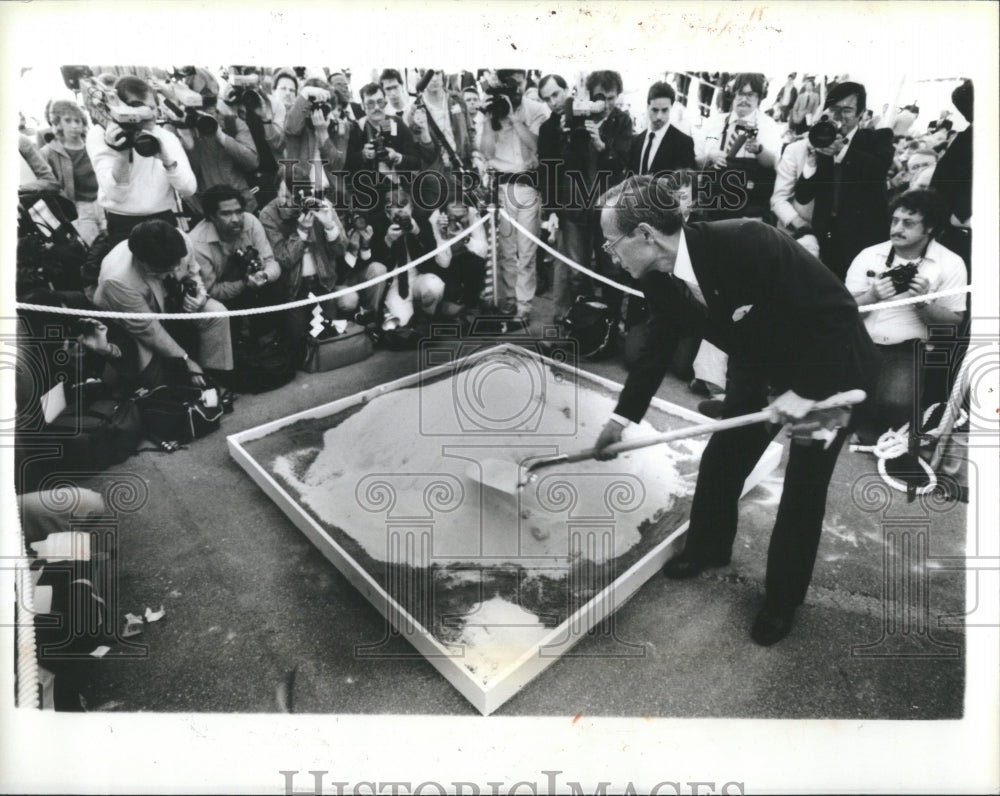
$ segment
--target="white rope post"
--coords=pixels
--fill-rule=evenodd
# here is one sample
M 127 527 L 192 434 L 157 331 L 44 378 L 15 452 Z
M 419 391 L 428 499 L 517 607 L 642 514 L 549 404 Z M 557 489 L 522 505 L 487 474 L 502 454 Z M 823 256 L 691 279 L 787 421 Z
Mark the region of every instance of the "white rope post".
M 961 411 L 961 406 L 965 395 L 969 389 L 969 359 L 966 354 L 960 367 L 939 427 L 940 432 L 936 446 L 931 459 L 931 467 L 937 472 L 940 465 L 946 449 L 950 447 L 953 429 Z M 971 431 L 971 406 L 970 408 L 970 427 Z
M 488 208 L 488 211 L 491 222 L 490 226 L 491 230 L 491 262 L 493 294 L 492 301 L 499 306 L 498 273 L 497 238 L 498 233 L 497 218 L 497 206 L 491 203 Z

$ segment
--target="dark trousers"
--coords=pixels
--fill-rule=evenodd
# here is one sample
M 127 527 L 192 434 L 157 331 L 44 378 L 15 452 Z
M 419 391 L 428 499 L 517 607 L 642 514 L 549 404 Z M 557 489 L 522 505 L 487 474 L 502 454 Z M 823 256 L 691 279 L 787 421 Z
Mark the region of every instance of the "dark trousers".
M 468 307 L 477 307 L 485 284 L 486 266 L 485 259 L 469 251 L 462 251 L 452 257 L 449 267 L 440 271 L 445 285 L 444 300 L 462 304 Z
M 108 251 L 122 241 L 128 238 L 133 228 L 144 221 L 153 220 L 164 220 L 172 226 L 177 227 L 177 219 L 173 211 L 164 211 L 156 214 L 141 216 L 123 215 L 110 212 L 106 212 L 108 235 L 108 241 L 107 245 Z
M 843 428 L 825 451 L 820 441 L 805 445 L 791 443 L 782 494 L 769 547 L 766 578 L 766 600 L 776 608 L 794 608 L 803 602 L 812 574 L 822 529 L 829 483 L 840 451 L 848 432 Z M 730 554 L 737 530 L 738 502 L 745 481 L 779 428 L 756 423 L 755 425 L 714 433 L 702 456 L 684 553 L 696 558 L 726 557 Z

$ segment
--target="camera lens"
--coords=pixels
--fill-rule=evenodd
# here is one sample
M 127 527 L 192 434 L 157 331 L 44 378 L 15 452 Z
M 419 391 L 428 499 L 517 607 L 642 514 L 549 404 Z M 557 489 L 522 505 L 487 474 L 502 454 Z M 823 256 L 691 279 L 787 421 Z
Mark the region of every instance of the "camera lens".
M 154 156 L 160 152 L 160 142 L 156 137 L 147 132 L 141 132 L 135 135 L 133 145 L 136 153 L 144 157 L 150 157 Z
M 255 91 L 248 89 L 243 92 L 241 98 L 241 102 L 246 109 L 255 112 L 260 110 L 262 106 L 262 97 Z
M 824 148 L 830 146 L 837 138 L 839 131 L 837 126 L 824 118 L 817 122 L 809 129 L 808 136 L 809 143 L 815 148 Z
M 206 114 L 198 114 L 195 125 L 198 133 L 204 136 L 214 136 L 218 130 L 218 122 L 213 116 Z

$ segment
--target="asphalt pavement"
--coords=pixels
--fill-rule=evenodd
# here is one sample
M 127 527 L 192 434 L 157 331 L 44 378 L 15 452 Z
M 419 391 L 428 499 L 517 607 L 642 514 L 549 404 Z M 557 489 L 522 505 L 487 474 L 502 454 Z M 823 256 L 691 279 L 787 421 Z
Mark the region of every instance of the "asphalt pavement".
M 953 564 L 966 550 L 966 503 L 907 499 L 905 494 L 880 488 L 873 457 L 844 448 L 831 483 L 825 522 L 813 583 L 790 636 L 771 648 L 756 647 L 748 634 L 762 598 L 767 545 L 781 488 L 781 467 L 743 499 L 732 564 L 679 583 L 654 574 L 615 614 L 611 626 L 586 638 L 499 708 L 496 715 L 925 719 L 960 718 L 965 684 L 964 573 Z M 230 457 L 225 436 L 414 373 L 420 365 L 417 353 L 378 351 L 366 361 L 325 373 L 298 373 L 293 382 L 268 394 L 240 396 L 219 431 L 173 454 L 142 453 L 85 484 L 100 491 L 121 478 L 140 478 L 149 492 L 142 510 L 121 515 L 118 527 L 117 611 L 137 613 L 163 606 L 166 617 L 102 657 L 72 666 L 81 706 L 90 711 L 401 714 L 476 715 L 476 710 L 403 638 L 390 634 L 384 618 L 310 542 Z M 669 375 L 657 395 L 692 409 L 701 399 Z M 619 358 L 581 367 L 620 383 L 626 374 Z M 381 644 L 378 657 L 358 655 L 357 648 Z

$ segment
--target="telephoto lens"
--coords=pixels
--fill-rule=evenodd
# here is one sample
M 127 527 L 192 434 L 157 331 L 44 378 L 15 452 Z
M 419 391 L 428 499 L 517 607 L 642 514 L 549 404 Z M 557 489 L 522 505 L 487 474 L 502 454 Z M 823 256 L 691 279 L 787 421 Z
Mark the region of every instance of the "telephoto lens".
M 812 126 L 808 132 L 808 139 L 810 144 L 815 148 L 825 148 L 831 145 L 835 141 L 839 134 L 839 130 L 836 124 L 826 119 L 821 119 Z

